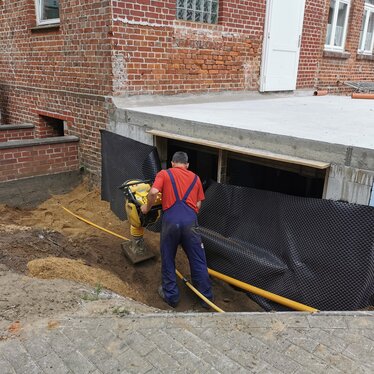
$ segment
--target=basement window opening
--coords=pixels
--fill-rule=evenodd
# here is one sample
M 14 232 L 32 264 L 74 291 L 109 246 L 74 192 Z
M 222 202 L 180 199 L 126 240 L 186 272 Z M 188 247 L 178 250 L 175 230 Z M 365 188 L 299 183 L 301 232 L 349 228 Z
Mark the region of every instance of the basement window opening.
M 162 141 L 166 143 L 166 156 L 164 160 L 164 166 L 170 167 L 172 155 L 177 151 L 184 151 L 189 155 L 190 170 L 198 174 L 205 190 L 212 181 L 233 185 L 264 190 L 302 197 L 323 198 L 326 175 L 326 169 L 320 169 L 303 165 L 290 163 L 253 156 L 245 155 L 233 152 L 223 151 L 219 149 L 202 145 L 184 142 L 173 139 L 167 139 L 163 138 Z
M 227 176 L 226 183 L 229 184 L 281 193 L 291 195 L 303 197 L 322 198 L 323 195 L 326 171 L 295 164 L 290 164 L 230 153 L 227 158 Z
M 64 120 L 51 117 L 45 116 L 40 115 L 40 130 L 43 135 L 43 137 L 60 137 L 65 135 L 65 122 Z

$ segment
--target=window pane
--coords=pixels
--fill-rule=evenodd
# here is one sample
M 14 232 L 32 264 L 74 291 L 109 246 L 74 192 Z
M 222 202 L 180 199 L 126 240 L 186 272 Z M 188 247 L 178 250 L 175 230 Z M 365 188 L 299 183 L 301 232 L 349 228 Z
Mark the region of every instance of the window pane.
M 373 36 L 374 18 L 374 13 L 371 12 L 370 15 L 367 32 L 365 44 L 364 49 L 365 51 L 369 51 L 372 52 L 371 49 L 371 45 Z
M 177 12 L 176 14 L 178 19 L 181 19 L 198 22 L 213 23 L 217 23 L 218 17 L 218 0 L 176 0 L 177 8 Z M 182 9 L 187 9 L 187 12 L 182 12 Z
M 374 5 L 374 0 L 365 0 L 365 3 L 368 4 Z
M 348 8 L 348 4 L 342 3 L 339 4 L 339 5 L 337 21 L 335 34 L 334 41 L 334 46 L 337 46 L 342 47 L 343 45 L 344 28 L 345 24 L 346 16 Z
M 364 31 L 364 27 L 365 27 L 366 20 L 368 13 L 366 10 L 363 17 L 363 19 L 361 27 L 360 40 L 359 45 L 359 49 L 362 49 L 362 45 L 364 34 L 363 36 Z
M 332 24 L 334 15 L 334 11 L 336 3 L 336 1 L 335 0 L 331 0 L 330 3 L 330 7 L 329 12 L 327 29 L 326 38 L 325 44 L 328 45 L 330 44 L 332 29 Z
M 40 1 L 41 11 L 41 19 L 43 20 L 58 19 L 59 17 L 59 0 L 42 0 Z

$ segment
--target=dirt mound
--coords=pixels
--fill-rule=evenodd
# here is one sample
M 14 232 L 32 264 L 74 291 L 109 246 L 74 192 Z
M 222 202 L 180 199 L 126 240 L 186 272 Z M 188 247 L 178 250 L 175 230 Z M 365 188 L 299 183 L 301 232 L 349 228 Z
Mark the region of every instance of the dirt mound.
M 27 265 L 27 267 L 31 276 L 43 279 L 66 279 L 75 281 L 81 283 L 90 285 L 94 287 L 103 288 L 110 290 L 120 295 L 130 297 L 135 299 L 140 295 L 129 284 L 123 281 L 118 277 L 110 272 L 102 269 L 89 266 L 81 260 L 74 260 L 63 258 L 48 257 L 48 258 L 30 261 Z

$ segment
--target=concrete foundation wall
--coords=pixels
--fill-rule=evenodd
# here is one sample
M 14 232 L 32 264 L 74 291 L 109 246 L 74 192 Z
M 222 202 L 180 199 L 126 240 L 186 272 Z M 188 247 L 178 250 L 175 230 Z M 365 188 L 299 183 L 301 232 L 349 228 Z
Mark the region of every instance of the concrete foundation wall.
M 78 171 L 71 171 L 62 173 L 26 178 L 19 180 L 4 182 L 0 182 L 0 204 L 5 204 L 11 207 L 22 208 L 32 208 L 36 206 L 49 198 L 53 195 L 67 193 L 77 186 L 82 180 L 82 174 Z
M 330 168 L 326 189 L 325 199 L 341 200 L 353 203 L 368 205 L 370 201 L 374 180 L 374 172 L 359 169 L 340 165 L 332 164 Z

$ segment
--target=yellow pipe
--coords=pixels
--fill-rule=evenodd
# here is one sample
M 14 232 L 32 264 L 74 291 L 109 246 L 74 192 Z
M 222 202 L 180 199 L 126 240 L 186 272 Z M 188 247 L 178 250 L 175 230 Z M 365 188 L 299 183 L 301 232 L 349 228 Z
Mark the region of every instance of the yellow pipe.
M 225 312 L 217 306 L 208 299 L 189 283 L 187 279 L 176 269 L 176 273 L 193 292 L 215 310 L 221 313 Z M 78 219 L 100 230 L 124 240 L 128 241 L 131 240 L 127 238 L 111 231 L 97 225 L 90 221 L 85 219 L 81 216 L 77 215 L 68 209 L 61 205 L 62 208 L 67 212 Z
M 176 273 L 179 278 L 198 296 L 205 302 L 215 310 L 218 312 L 223 313 L 225 313 L 222 309 L 217 306 L 202 294 L 191 284 L 188 281 L 176 268 Z
M 63 206 L 61 206 L 64 210 L 78 219 L 94 227 L 112 235 L 124 240 L 129 241 L 131 240 L 127 238 L 111 231 L 97 225 L 92 222 L 87 220 L 82 217 L 75 214 L 68 209 Z
M 256 287 L 240 281 L 230 277 L 218 272 L 208 268 L 208 273 L 213 276 L 226 282 L 230 284 L 252 293 L 263 297 L 295 310 L 301 311 L 312 312 L 317 312 L 320 310 L 305 305 L 275 294 Z

